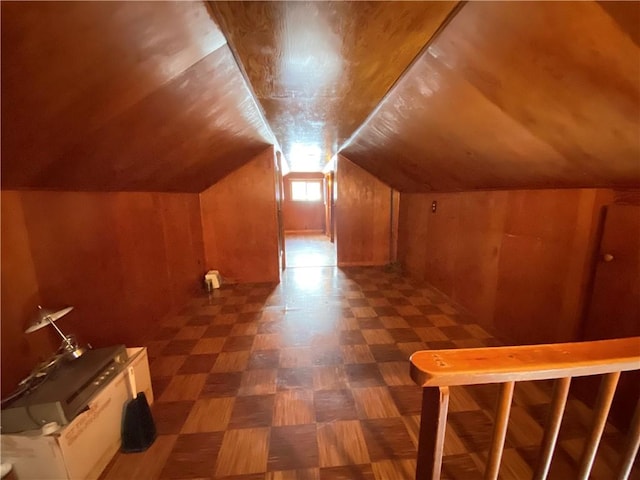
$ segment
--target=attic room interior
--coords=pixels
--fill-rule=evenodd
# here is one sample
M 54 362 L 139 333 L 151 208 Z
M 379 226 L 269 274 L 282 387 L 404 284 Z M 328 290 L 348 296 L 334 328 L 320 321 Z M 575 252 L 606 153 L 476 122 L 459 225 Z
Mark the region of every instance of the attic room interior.
M 285 2 L 1 2 L 1 384 L 3 404 L 1 463 L 13 465 L 8 478 L 351 480 L 522 478 L 639 478 L 640 316 L 640 2 Z M 58 345 L 68 332 L 92 353 L 126 345 L 127 364 L 113 356 L 110 370 L 101 370 L 59 402 L 88 398 L 72 419 L 55 420 L 27 398 L 18 415 L 30 427 L 7 429 L 10 395 L 35 396 L 95 353 L 74 356 Z M 122 406 L 138 401 L 143 391 L 151 406 L 156 434 L 140 453 L 119 453 Z M 304 250 L 314 238 L 331 250 L 321 262 L 302 267 L 293 255 L 293 234 Z M 205 273 L 219 271 L 220 287 L 206 289 Z M 35 325 L 39 306 L 58 314 Z

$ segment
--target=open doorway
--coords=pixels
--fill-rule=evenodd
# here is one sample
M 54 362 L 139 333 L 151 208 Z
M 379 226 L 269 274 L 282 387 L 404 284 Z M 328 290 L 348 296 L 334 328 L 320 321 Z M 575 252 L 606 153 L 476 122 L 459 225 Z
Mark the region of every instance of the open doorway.
M 319 172 L 291 172 L 284 177 L 284 192 L 283 219 L 285 234 L 286 250 L 286 267 L 303 267 L 336 266 L 336 249 L 331 237 L 332 212 L 331 205 L 331 178 Z

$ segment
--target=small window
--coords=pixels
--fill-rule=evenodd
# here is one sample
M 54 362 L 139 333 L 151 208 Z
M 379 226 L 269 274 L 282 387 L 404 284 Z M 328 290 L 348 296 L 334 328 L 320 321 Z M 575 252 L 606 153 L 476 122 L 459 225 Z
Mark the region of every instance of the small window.
M 291 199 L 294 201 L 305 201 L 314 202 L 322 200 L 322 193 L 321 182 L 317 181 L 291 181 Z

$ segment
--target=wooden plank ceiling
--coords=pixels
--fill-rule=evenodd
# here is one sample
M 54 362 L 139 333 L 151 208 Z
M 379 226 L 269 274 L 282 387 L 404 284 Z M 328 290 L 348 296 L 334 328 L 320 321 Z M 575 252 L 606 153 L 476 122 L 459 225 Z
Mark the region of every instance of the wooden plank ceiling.
M 640 51 L 638 47 L 640 24 L 640 3 L 542 2 L 470 2 L 465 5 L 404 76 L 343 150 L 342 154 L 401 191 L 458 191 L 478 189 L 616 186 L 640 186 Z
M 232 2 L 210 2 L 213 13 L 242 65 L 257 97 L 293 171 L 320 171 L 380 101 L 384 95 L 416 56 L 455 6 L 456 2 Z
M 200 192 L 278 140 L 293 171 L 319 171 L 337 151 L 400 191 L 452 191 L 482 189 L 615 186 L 640 186 L 640 2 L 466 2 L 73 2 L 2 2 L 2 188 Z
M 194 2 L 2 2 L 2 187 L 74 190 L 169 191 L 200 192 L 272 144 L 272 136 L 223 36 L 211 18 L 206 4 Z

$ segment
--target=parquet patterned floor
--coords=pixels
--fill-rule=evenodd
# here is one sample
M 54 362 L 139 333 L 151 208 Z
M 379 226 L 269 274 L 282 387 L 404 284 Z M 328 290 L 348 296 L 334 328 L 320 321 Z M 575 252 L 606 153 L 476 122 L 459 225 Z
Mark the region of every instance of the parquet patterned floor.
M 500 343 L 433 290 L 380 268 L 328 268 L 288 268 L 281 285 L 231 285 L 194 299 L 180 314 L 167 318 L 148 344 L 155 400 L 153 411 L 160 436 L 145 454 L 118 454 L 102 476 L 106 480 L 130 478 L 150 479 L 371 480 L 414 479 L 421 392 L 408 375 L 408 356 L 416 350 L 492 346 Z M 492 431 L 492 416 L 497 390 L 494 386 L 452 388 L 442 479 L 480 479 Z M 550 386 L 540 382 L 517 383 L 501 473 L 503 479 L 530 479 L 550 398 Z M 572 479 L 590 420 L 590 411 L 580 402 L 571 398 L 564 420 L 550 478 Z M 623 436 L 612 427 L 608 427 L 591 478 L 612 479 Z

